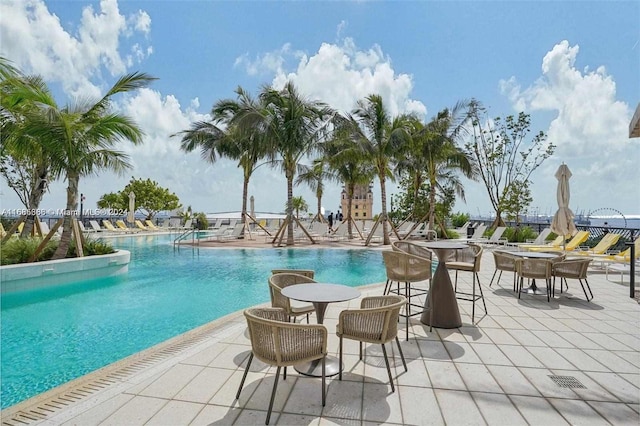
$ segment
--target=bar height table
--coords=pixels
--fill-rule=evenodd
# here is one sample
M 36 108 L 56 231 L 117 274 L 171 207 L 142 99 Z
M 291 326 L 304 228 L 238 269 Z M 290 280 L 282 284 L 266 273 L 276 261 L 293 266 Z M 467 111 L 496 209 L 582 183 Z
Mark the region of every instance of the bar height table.
M 419 243 L 420 245 L 430 249 L 435 253 L 438 259 L 438 265 L 432 278 L 431 286 L 421 318 L 421 323 L 439 328 L 456 328 L 461 327 L 462 323 L 454 290 L 449 276 L 449 272 L 446 266 L 446 260 L 452 251 L 463 249 L 469 246 L 464 243 L 441 241 Z M 431 321 L 431 311 L 435 305 L 432 324 Z
M 345 285 L 320 283 L 309 283 L 307 284 L 297 284 L 286 287 L 282 290 L 282 294 L 288 298 L 304 302 L 312 303 L 315 310 L 318 324 L 323 324 L 325 312 L 329 303 L 347 301 L 359 297 L 360 293 L 357 289 Z M 294 368 L 300 373 L 309 376 L 318 377 L 322 377 L 322 365 L 320 360 L 315 360 L 310 362 L 296 365 Z M 338 374 L 342 368 L 338 358 L 331 356 L 327 356 L 325 360 L 325 376 L 332 376 Z

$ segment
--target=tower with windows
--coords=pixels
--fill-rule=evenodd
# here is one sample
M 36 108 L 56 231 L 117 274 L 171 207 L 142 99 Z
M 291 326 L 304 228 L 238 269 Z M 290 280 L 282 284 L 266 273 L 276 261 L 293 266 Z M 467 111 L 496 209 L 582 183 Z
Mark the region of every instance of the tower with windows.
M 373 215 L 373 200 L 372 183 L 364 185 L 355 185 L 351 206 L 351 217 L 356 220 L 372 219 Z M 343 187 L 341 194 L 341 209 L 346 219 L 347 215 L 348 201 L 346 189 Z

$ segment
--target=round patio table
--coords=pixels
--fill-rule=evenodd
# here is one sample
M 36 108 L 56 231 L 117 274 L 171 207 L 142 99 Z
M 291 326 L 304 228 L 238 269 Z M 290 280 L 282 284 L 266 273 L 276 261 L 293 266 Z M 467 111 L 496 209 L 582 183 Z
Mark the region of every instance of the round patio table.
M 329 303 L 341 302 L 350 300 L 359 297 L 360 293 L 357 289 L 345 285 L 321 283 L 308 283 L 306 284 L 297 284 L 286 287 L 282 290 L 282 294 L 288 298 L 304 302 L 312 303 L 315 310 L 318 324 L 323 324 L 324 317 L 326 309 Z M 294 367 L 299 373 L 309 376 L 318 377 L 322 377 L 322 364 L 321 360 L 315 360 L 310 362 L 299 364 Z M 332 376 L 338 374 L 342 368 L 338 358 L 328 355 L 325 359 L 325 376 Z
M 524 258 L 535 258 L 550 259 L 554 258 L 558 256 L 557 254 L 540 252 L 531 252 L 523 251 L 521 252 L 510 252 L 508 253 L 514 256 Z M 521 293 L 526 294 L 533 294 L 537 295 L 546 294 L 546 290 L 542 290 L 537 287 L 534 279 L 532 281 L 530 286 L 521 290 Z
M 456 328 L 461 327 L 462 323 L 455 293 L 450 279 L 449 272 L 446 266 L 446 260 L 452 251 L 468 248 L 468 244 L 457 242 L 435 241 L 433 242 L 422 242 L 420 245 L 430 249 L 435 253 L 438 259 L 438 265 L 432 278 L 431 287 L 427 298 L 425 302 L 424 310 L 421 317 L 421 323 L 439 328 Z M 433 319 L 431 314 L 433 308 Z

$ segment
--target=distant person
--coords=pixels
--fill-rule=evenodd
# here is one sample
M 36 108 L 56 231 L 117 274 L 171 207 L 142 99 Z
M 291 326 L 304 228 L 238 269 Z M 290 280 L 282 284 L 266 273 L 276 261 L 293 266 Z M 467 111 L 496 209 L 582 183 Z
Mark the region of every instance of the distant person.
M 328 217 L 328 220 L 329 232 L 333 232 L 333 213 L 331 212 Z
M 344 221 L 343 220 L 343 216 L 342 212 L 338 212 L 338 216 L 337 220 L 340 222 Z
M 603 234 L 607 234 L 609 231 L 608 226 L 608 222 L 605 221 L 603 225 L 604 228 L 603 233 Z

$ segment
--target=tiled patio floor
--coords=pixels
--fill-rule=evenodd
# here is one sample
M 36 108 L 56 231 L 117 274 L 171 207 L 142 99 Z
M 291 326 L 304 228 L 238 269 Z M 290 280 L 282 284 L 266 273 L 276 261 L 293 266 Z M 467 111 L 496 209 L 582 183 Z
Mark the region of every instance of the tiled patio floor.
M 406 374 L 398 357 L 392 360 L 392 371 L 397 378 L 396 393 L 391 393 L 380 346 L 366 346 L 366 359 L 359 362 L 357 342 L 345 341 L 345 373 L 342 381 L 330 377 L 325 408 L 321 406 L 321 380 L 302 376 L 290 369 L 287 379 L 279 383 L 271 424 L 291 425 L 446 424 L 532 425 L 591 424 L 640 425 L 640 305 L 629 297 L 628 287 L 605 280 L 605 274 L 593 274 L 588 278 L 596 299 L 587 303 L 578 282 L 570 282 L 570 290 L 548 303 L 545 296 L 515 295 L 507 272 L 498 286 L 488 287 L 494 268 L 491 254 L 485 251 L 480 277 L 489 313 L 473 325 L 470 318 L 471 302 L 459 301 L 464 326 L 456 330 L 435 329 L 431 332 L 415 316 L 411 324 L 409 341 L 404 341 L 404 319 L 401 323 L 399 335 L 408 366 Z M 3 412 L 3 424 L 38 423 L 52 425 L 190 425 L 263 424 L 276 370 L 254 360 L 239 401 L 234 399 L 250 350 L 244 319 L 239 312 L 79 380 Z M 334 331 L 340 309 L 360 304 L 357 299 L 347 303 L 330 305 L 324 320 L 329 332 L 329 351 L 336 355 L 339 343 Z M 550 376 L 564 376 L 576 380 L 581 387 L 560 387 Z M 381 284 L 363 289 L 363 294 L 381 294 Z M 470 274 L 460 274 L 461 286 L 470 286 Z M 389 344 L 390 354 L 397 355 L 395 344 Z

